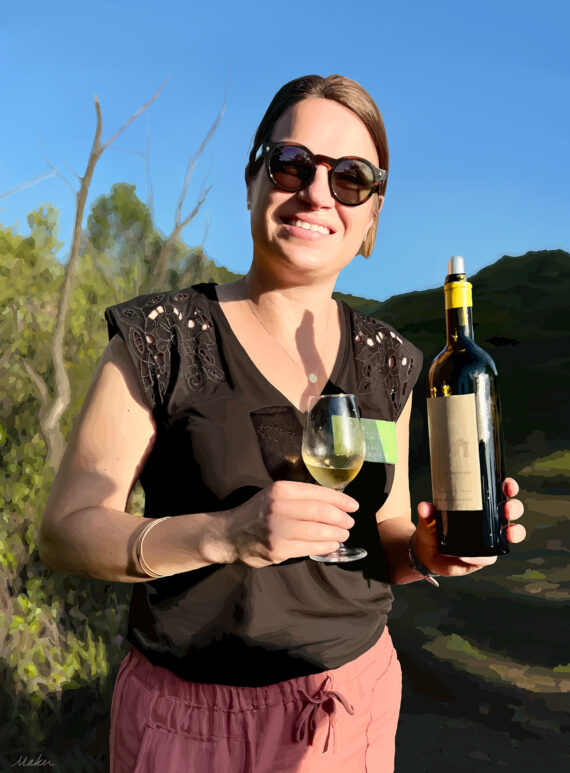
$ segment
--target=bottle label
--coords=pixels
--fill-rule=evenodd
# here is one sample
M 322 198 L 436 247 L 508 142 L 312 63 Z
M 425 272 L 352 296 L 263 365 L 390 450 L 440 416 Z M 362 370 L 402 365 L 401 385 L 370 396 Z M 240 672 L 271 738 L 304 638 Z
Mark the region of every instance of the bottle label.
M 475 394 L 428 398 L 427 405 L 433 502 L 439 510 L 466 511 L 482 509 L 481 476 L 479 454 Z

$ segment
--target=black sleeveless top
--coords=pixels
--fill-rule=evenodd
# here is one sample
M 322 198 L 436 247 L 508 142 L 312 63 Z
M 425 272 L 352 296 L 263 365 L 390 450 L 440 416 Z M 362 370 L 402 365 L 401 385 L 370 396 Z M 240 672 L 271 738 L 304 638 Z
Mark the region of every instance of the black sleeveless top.
M 257 569 L 237 564 L 215 565 L 133 585 L 127 639 L 153 663 L 167 668 L 183 679 L 204 683 L 261 686 L 338 667 L 360 656 L 377 642 L 383 630 L 392 601 L 387 563 L 379 537 L 375 515 L 390 493 L 395 465 L 367 462 L 345 492 L 361 503 L 347 543 L 367 548 L 367 558 L 348 563 L 326 564 L 304 557 Z M 201 284 L 183 290 L 141 296 L 104 310 L 110 338 L 118 333 L 125 342 L 158 425 L 156 440 L 139 478 L 145 493 L 145 518 L 225 510 L 241 504 L 277 479 L 313 482 L 300 457 L 304 415 L 260 373 L 238 341 L 218 303 L 214 284 Z M 355 311 L 341 301 L 341 340 L 337 360 L 323 393 L 355 393 L 362 417 L 396 421 L 421 370 L 422 353 L 387 325 Z

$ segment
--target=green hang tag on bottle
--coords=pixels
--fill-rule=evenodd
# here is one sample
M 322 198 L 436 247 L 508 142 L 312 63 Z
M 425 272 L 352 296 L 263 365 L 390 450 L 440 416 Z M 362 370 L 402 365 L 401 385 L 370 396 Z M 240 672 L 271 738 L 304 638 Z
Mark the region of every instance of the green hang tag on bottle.
M 396 434 L 396 426 L 395 422 L 386 421 L 374 419 L 360 419 L 363 428 L 365 437 L 366 449 L 365 461 L 386 463 L 391 464 L 396 464 L 398 460 Z
M 358 422 L 358 419 L 350 417 L 337 415 L 331 415 L 334 450 L 335 456 L 351 456 L 354 454 L 353 445 L 353 427 L 354 423 Z
M 365 461 L 393 464 L 397 463 L 397 450 L 395 422 L 372 419 L 358 419 L 337 415 L 331 417 L 333 433 L 335 455 L 350 455 L 350 423 L 359 421 L 363 430 L 366 448 Z

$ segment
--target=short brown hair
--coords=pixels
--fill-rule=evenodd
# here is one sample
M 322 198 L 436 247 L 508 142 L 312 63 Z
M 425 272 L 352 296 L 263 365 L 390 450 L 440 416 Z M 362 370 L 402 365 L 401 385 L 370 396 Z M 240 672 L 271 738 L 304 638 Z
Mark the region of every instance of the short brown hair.
M 294 104 L 308 98 L 323 98 L 335 101 L 349 109 L 359 117 L 367 128 L 376 148 L 379 160 L 379 166 L 388 173 L 389 165 L 389 154 L 385 126 L 379 110 L 375 102 L 367 91 L 352 79 L 335 74 L 327 77 L 316 75 L 303 76 L 286 83 L 274 96 L 257 129 L 245 171 L 245 178 L 247 186 L 261 166 L 260 162 L 255 163 L 256 153 L 262 143 L 270 141 L 273 128 L 283 113 Z M 375 194 L 377 209 L 373 223 L 358 253 L 367 258 L 371 253 L 375 242 L 378 222 L 379 200 Z M 385 195 L 387 176 L 380 189 L 380 194 Z

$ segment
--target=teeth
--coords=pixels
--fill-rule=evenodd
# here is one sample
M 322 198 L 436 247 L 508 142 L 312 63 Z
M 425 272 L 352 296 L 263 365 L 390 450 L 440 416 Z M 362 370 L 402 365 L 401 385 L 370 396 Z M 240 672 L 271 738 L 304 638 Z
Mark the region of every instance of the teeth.
M 299 220 L 293 220 L 291 223 L 293 226 L 302 228 L 306 230 L 316 231 L 327 235 L 330 234 L 330 230 L 324 226 L 312 224 Z

